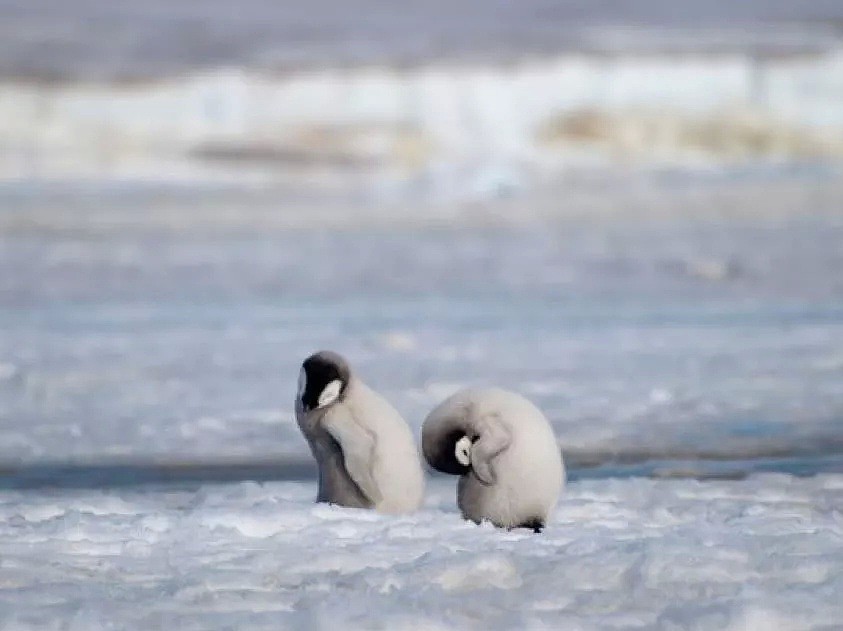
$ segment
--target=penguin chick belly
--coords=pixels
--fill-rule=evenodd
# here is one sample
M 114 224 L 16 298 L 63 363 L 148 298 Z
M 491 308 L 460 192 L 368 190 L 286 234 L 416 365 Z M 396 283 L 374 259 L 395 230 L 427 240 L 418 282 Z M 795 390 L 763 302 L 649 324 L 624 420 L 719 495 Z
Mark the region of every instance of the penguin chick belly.
M 464 518 L 479 524 L 486 519 L 497 526 L 508 527 L 512 525 L 517 513 L 517 506 L 512 505 L 513 495 L 505 485 L 499 484 L 491 486 L 485 485 L 471 472 L 460 477 L 457 490 L 458 496 L 458 506 Z
M 513 468 L 516 478 L 513 483 L 519 504 L 519 525 L 537 517 L 544 525 L 548 522 L 560 496 L 564 484 L 565 476 L 561 452 L 551 432 L 540 432 L 538 427 L 536 432 L 530 436 L 530 440 L 526 441 L 520 457 L 520 468 Z
M 518 527 L 524 524 L 537 521 L 544 525 L 547 521 L 548 512 L 554 503 L 556 494 L 550 494 L 541 487 L 542 481 L 541 477 L 510 472 L 509 476 L 499 473 L 495 484 L 487 485 L 482 482 L 472 473 L 462 476 L 458 483 L 458 504 L 464 518 L 479 523 L 485 519 L 503 528 Z

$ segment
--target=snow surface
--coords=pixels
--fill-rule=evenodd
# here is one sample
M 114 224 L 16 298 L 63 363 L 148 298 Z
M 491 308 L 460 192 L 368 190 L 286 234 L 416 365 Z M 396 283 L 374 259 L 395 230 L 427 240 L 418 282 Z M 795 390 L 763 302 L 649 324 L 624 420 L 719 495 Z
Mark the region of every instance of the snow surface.
M 249 197 L 210 204 L 205 197 L 114 194 L 9 194 L 0 251 L 0 460 L 291 458 L 307 453 L 291 409 L 301 360 L 320 347 L 342 351 L 371 386 L 388 398 L 417 431 L 426 413 L 460 386 L 488 384 L 523 392 L 549 415 L 562 445 L 570 451 L 685 458 L 840 453 L 843 410 L 843 215 L 843 191 L 837 182 L 809 177 L 783 184 L 764 179 L 744 184 L 687 185 L 671 179 L 641 188 L 620 183 L 597 184 L 597 200 L 620 211 L 606 216 L 571 184 L 547 200 L 515 199 L 510 206 L 458 206 L 450 225 L 424 224 L 424 214 L 380 209 L 381 217 L 364 222 L 354 206 L 327 210 L 329 232 L 320 227 L 319 206 L 299 208 L 272 195 L 254 205 Z M 310 218 L 306 229 L 286 226 L 298 215 Z
M 833 630 L 843 618 L 843 474 L 800 479 L 782 475 L 762 475 L 739 482 L 659 481 L 640 479 L 577 482 L 570 485 L 545 533 L 508 532 L 461 521 L 454 504 L 454 479 L 437 478 L 429 488 L 427 506 L 415 515 L 398 517 L 314 504 L 315 484 L 277 483 L 131 490 L 27 493 L 0 491 L 0 628 L 73 630 L 177 628 L 182 629 L 687 629 L 729 631 Z
M 839 31 L 840 2 L 751 1 L 598 3 L 442 1 L 412 5 L 324 0 L 296 5 L 264 1 L 182 3 L 91 0 L 41 3 L 0 0 L 0 587 L 0 629 L 627 629 L 746 631 L 838 631 L 843 613 L 843 186 L 838 159 L 843 149 L 843 52 Z M 547 413 L 566 455 L 571 481 L 551 526 L 541 535 L 473 526 L 458 518 L 454 479 L 431 479 L 425 510 L 404 518 L 316 505 L 312 466 L 291 410 L 300 361 L 318 348 L 335 348 L 406 417 L 416 433 L 427 411 L 461 386 L 487 384 L 522 392 Z
M 843 617 L 843 480 L 841 454 L 843 406 L 843 192 L 835 172 L 810 169 L 787 178 L 776 172 L 662 173 L 645 180 L 599 179 L 589 184 L 565 181 L 547 198 L 514 198 L 511 203 L 400 208 L 321 205 L 270 191 L 256 198 L 223 191 L 139 189 L 130 185 L 0 188 L 0 463 L 21 466 L 38 485 L 6 469 L 0 483 L 0 629 L 480 629 L 837 630 Z M 402 518 L 314 505 L 315 481 L 209 485 L 196 481 L 155 488 L 131 463 L 302 462 L 307 448 L 294 423 L 292 405 L 301 358 L 323 346 L 345 352 L 368 382 L 393 402 L 415 429 L 432 406 L 463 385 L 490 383 L 525 393 L 547 413 L 570 462 L 578 464 L 552 525 L 541 536 L 465 524 L 456 513 L 454 479 L 432 480 L 423 512 Z M 584 477 L 591 476 L 744 474 L 758 468 L 835 472 L 804 478 L 769 473 L 738 481 Z M 27 488 L 82 478 L 87 460 L 127 466 L 98 472 L 123 488 Z M 76 469 L 49 468 L 56 461 L 76 461 Z
M 821 170 L 788 177 L 762 171 L 687 175 L 673 171 L 645 180 L 599 179 L 589 185 L 566 181 L 548 198 L 515 198 L 511 203 L 402 209 L 322 206 L 269 192 L 262 199 L 230 193 L 73 185 L 55 190 L 7 185 L 0 238 L 0 462 L 13 465 L 0 480 L 0 629 L 480 629 L 837 630 L 843 615 L 843 479 L 840 454 L 843 407 L 843 220 L 839 177 Z M 405 415 L 415 431 L 430 408 L 462 385 L 491 383 L 523 392 L 546 411 L 574 469 L 553 523 L 539 536 L 464 523 L 456 512 L 454 478 L 431 479 L 424 511 L 398 518 L 314 504 L 315 481 L 208 485 L 219 473 L 193 468 L 163 487 L 151 463 L 296 463 L 308 456 L 291 410 L 301 358 L 320 347 L 337 348 Z M 740 481 L 605 476 L 739 475 L 765 468 L 819 475 L 756 474 Z M 93 475 L 87 461 L 113 463 Z M 55 461 L 76 462 L 70 469 L 50 468 Z M 100 482 L 128 485 L 91 489 Z

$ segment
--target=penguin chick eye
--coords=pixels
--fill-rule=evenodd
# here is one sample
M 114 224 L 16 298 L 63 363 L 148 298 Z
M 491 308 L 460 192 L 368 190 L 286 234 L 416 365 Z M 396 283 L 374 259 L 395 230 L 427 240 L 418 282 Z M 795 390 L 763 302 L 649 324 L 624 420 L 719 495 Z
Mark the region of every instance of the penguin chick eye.
M 464 466 L 470 466 L 470 453 L 472 442 L 468 436 L 464 436 L 455 443 L 455 456 L 457 461 Z
M 317 403 L 317 408 L 321 408 L 335 402 L 338 398 L 342 389 L 343 384 L 339 379 L 335 379 L 327 384 L 320 394 Z

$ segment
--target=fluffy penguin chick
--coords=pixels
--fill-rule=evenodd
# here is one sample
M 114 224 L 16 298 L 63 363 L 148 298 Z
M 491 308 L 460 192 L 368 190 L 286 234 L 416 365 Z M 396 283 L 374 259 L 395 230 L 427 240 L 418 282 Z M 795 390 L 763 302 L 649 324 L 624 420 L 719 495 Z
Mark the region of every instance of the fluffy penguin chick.
M 423 500 L 424 476 L 417 448 L 408 425 L 391 405 L 354 375 L 345 359 L 336 353 L 323 351 L 311 356 L 304 361 L 301 369 L 295 407 L 297 422 L 318 464 L 319 476 L 317 501 L 349 507 L 372 508 L 385 513 L 402 513 L 416 510 Z
M 500 389 L 464 389 L 451 396 L 434 409 L 425 419 L 422 430 L 422 447 L 425 458 L 431 467 L 441 472 L 460 476 L 457 494 L 459 507 L 464 517 L 477 523 L 487 520 L 499 527 L 510 528 L 526 527 L 538 532 L 544 527 L 565 483 L 565 475 L 562 455 L 551 427 L 542 412 L 522 396 Z

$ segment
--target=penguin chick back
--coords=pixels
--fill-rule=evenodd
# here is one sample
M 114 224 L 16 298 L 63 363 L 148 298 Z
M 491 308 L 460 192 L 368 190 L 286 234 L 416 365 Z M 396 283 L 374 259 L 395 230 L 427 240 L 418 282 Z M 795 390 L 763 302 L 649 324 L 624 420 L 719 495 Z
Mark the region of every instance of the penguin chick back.
M 560 450 L 551 426 L 541 411 L 521 395 L 496 388 L 470 388 L 456 393 L 437 406 L 424 421 L 422 433 L 423 454 L 431 467 L 442 472 L 460 475 L 457 500 L 464 517 L 476 522 L 487 520 L 501 527 L 518 527 L 524 524 L 545 525 L 564 485 L 564 467 Z M 458 462 L 455 450 L 457 442 L 466 435 L 472 439 L 468 468 Z
M 386 400 L 360 380 L 352 377 L 343 401 L 331 408 L 327 414 L 329 427 L 342 427 L 355 436 L 363 436 L 367 439 L 346 441 L 347 446 L 341 443 L 345 457 L 345 463 L 349 473 L 372 501 L 377 511 L 389 513 L 398 513 L 416 510 L 422 504 L 424 489 L 424 476 L 417 448 L 410 428 L 401 416 Z

